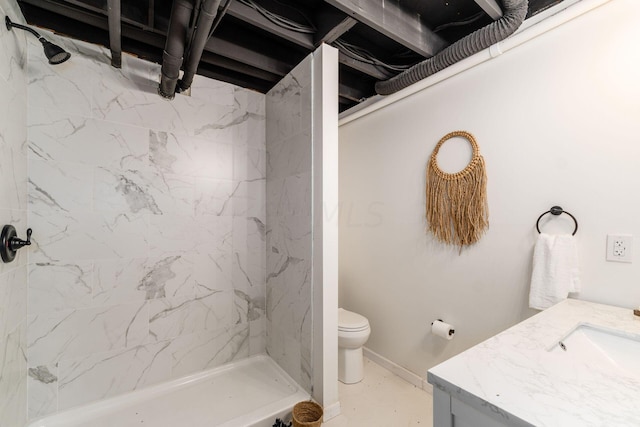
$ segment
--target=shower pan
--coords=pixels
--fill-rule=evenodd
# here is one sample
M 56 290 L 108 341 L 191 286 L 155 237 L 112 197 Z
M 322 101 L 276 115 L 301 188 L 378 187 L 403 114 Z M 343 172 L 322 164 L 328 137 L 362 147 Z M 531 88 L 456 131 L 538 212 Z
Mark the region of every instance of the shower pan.
M 69 410 L 30 423 L 27 427 L 80 427 L 84 426 L 101 427 L 137 427 L 143 424 L 158 427 L 188 426 L 193 427 L 271 427 L 277 418 L 286 418 L 295 403 L 311 397 L 268 356 L 261 355 L 161 384 Z

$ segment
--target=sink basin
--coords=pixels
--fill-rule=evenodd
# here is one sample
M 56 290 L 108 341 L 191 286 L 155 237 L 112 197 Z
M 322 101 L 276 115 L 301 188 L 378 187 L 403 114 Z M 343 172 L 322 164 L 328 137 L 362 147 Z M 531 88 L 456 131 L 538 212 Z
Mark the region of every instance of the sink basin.
M 551 347 L 549 351 L 556 354 L 560 357 L 566 357 L 601 369 L 624 373 L 640 378 L 640 336 L 634 335 L 627 335 L 621 332 L 585 324 L 580 324 L 567 335 Z

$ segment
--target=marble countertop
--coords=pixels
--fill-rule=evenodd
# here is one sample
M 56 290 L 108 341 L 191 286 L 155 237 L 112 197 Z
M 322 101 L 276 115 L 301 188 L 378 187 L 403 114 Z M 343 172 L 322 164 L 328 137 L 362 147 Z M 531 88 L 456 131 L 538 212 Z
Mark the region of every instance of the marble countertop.
M 578 360 L 549 350 L 581 323 L 605 329 L 612 329 L 631 336 L 640 336 L 640 317 L 633 315 L 633 310 L 583 301 L 568 299 L 514 326 L 429 370 L 428 381 L 436 387 L 484 412 L 490 411 L 494 416 L 503 419 L 506 424 L 516 426 L 608 426 L 627 426 L 640 425 L 640 377 L 622 370 L 612 373 L 611 367 L 605 368 L 588 354 Z

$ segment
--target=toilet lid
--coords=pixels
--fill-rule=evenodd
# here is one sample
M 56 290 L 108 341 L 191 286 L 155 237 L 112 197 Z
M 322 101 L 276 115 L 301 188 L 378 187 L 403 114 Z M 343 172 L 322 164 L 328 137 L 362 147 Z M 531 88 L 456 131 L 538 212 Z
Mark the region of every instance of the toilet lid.
M 366 317 L 356 313 L 345 310 L 340 308 L 338 312 L 338 329 L 343 331 L 348 330 L 352 331 L 357 330 L 361 330 L 369 328 L 369 323 Z

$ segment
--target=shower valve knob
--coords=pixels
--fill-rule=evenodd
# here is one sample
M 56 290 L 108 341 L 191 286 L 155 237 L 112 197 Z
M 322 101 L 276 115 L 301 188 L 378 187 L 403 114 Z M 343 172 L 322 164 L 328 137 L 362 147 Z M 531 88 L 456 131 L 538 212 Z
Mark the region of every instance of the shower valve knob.
M 27 236 L 27 240 L 23 240 L 17 237 L 13 237 L 10 242 L 10 248 L 14 250 L 20 249 L 24 246 L 32 245 L 31 244 L 31 240 L 32 230 L 30 227 L 26 232 Z
M 16 255 L 17 250 L 25 246 L 31 245 L 32 228 L 27 230 L 27 239 L 23 240 L 17 237 L 16 229 L 11 225 L 5 225 L 0 234 L 0 256 L 3 262 L 8 263 L 14 260 Z

